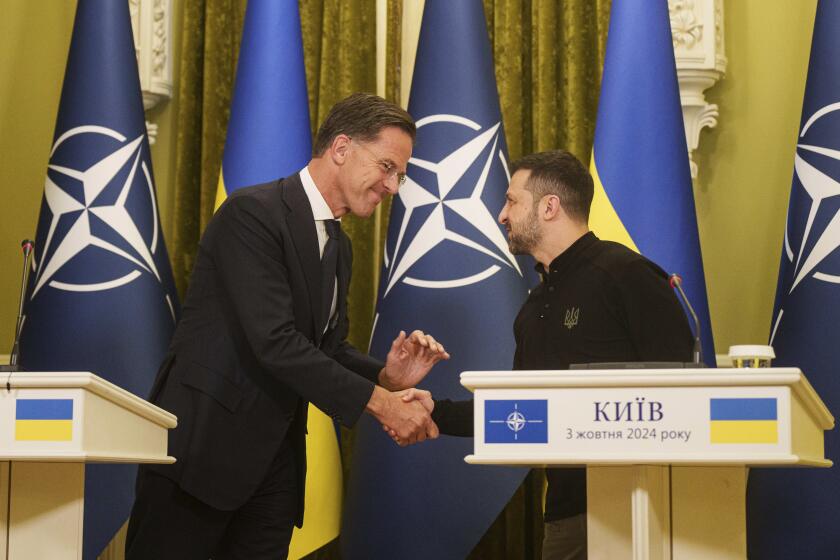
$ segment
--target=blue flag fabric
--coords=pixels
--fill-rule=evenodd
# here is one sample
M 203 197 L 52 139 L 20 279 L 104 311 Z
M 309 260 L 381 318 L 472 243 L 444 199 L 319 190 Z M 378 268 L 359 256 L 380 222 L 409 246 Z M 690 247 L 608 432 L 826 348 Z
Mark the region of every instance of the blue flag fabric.
M 127 3 L 110 0 L 79 0 L 36 235 L 35 271 L 30 275 L 21 344 L 21 366 L 28 371 L 90 371 L 145 399 L 169 342 L 178 312 L 177 296 L 160 226 L 138 72 Z M 133 497 L 135 465 L 87 465 L 85 485 L 84 558 L 96 558 L 128 516 Z
M 463 370 L 510 369 L 514 354 L 513 321 L 529 287 L 537 283 L 530 259 L 520 261 L 509 253 L 504 233 L 496 221 L 508 185 L 507 150 L 502 125 L 491 52 L 481 0 L 462 1 L 428 0 L 425 4 L 409 106 L 418 126 L 417 143 L 408 168 L 408 178 L 392 206 L 370 354 L 383 359 L 399 330 L 421 329 L 443 342 L 453 358 L 437 365 L 420 386 L 438 398 L 469 399 L 471 394 L 460 385 L 459 375 Z M 341 538 L 344 559 L 463 559 L 477 543 L 526 475 L 528 469 L 469 466 L 462 458 L 472 452 L 473 439 L 449 437 L 403 449 L 396 446 L 373 419 L 365 415 L 358 425 Z
M 817 8 L 798 142 L 794 156 L 794 170 L 770 340 L 777 357 L 774 365 L 800 367 L 833 414 L 840 410 L 840 377 L 837 372 L 840 355 L 837 332 L 840 303 L 840 153 L 840 44 L 840 3 L 820 1 Z M 752 469 L 748 480 L 748 549 L 750 558 L 772 559 L 793 558 L 836 558 L 840 549 L 840 533 L 837 520 L 840 515 L 840 473 L 836 464 L 840 455 L 840 433 L 836 428 L 826 433 L 826 456 L 836 463 L 832 469 Z
M 222 181 L 218 197 L 222 200 L 236 189 L 267 182 L 289 175 L 303 168 L 311 157 L 311 130 L 299 11 L 297 1 L 250 0 L 247 8 L 222 164 Z
M 685 291 L 700 320 L 703 360 L 708 365 L 715 366 L 715 356 L 698 231 L 667 4 L 666 0 L 615 0 L 612 5 L 593 151 L 592 173 L 595 180 L 595 193 L 590 220 L 591 227 L 600 238 L 621 242 L 655 262 L 667 272 L 682 275 Z

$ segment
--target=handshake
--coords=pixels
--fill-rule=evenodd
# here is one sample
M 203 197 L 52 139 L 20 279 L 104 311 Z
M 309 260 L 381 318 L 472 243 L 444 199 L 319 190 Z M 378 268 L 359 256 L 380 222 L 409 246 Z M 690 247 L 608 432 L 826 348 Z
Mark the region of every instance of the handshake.
M 408 335 L 402 330 L 394 341 L 386 359 L 386 363 L 379 375 L 379 384 L 375 386 L 374 391 L 365 410 L 377 419 L 395 442 L 402 447 L 438 437 L 439 431 L 431 416 L 434 406 L 434 402 L 430 392 L 414 388 L 438 361 L 451 357 L 442 345 L 431 336 L 417 330 Z

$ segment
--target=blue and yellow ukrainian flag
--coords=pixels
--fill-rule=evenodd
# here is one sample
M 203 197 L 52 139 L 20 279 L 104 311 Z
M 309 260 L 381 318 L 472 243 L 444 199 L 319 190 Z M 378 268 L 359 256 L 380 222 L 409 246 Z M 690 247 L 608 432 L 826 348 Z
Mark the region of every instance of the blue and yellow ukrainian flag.
M 16 399 L 15 428 L 15 441 L 72 441 L 73 411 L 73 399 Z
M 774 444 L 778 442 L 777 398 L 711 398 L 710 403 L 710 443 L 729 444 Z
M 293 174 L 307 164 L 311 155 L 311 129 L 298 2 L 294 0 L 249 0 L 247 9 L 216 202 L 216 208 L 236 189 L 267 182 Z M 301 558 L 336 538 L 339 532 L 342 490 L 342 471 L 336 430 L 332 420 L 310 404 L 308 420 L 307 454 L 309 458 L 306 483 L 304 528 L 294 530 L 289 553 L 289 559 Z
M 311 128 L 298 3 L 292 0 L 249 0 L 247 8 L 239 57 L 216 202 L 216 208 L 236 189 L 267 182 L 287 176 L 303 168 L 311 157 Z
M 685 290 L 700 319 L 704 361 L 709 365 L 716 365 L 690 172 L 671 35 L 667 0 L 613 0 L 591 167 L 595 183 L 595 192 L 589 225 L 600 238 L 619 242 L 653 260 L 669 273 L 677 273 L 682 277 Z

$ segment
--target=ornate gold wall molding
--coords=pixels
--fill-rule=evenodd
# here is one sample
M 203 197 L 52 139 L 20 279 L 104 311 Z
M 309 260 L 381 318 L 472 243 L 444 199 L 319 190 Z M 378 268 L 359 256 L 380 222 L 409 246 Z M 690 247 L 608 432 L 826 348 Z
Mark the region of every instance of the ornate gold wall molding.
M 699 144 L 701 130 L 706 127 L 712 128 L 716 126 L 719 114 L 718 106 L 707 102 L 703 93 L 723 77 L 726 67 L 723 15 L 724 0 L 670 0 L 668 2 L 687 144 L 692 178 L 697 178 L 698 168 L 692 157 Z
M 171 43 L 171 0 L 129 0 L 129 8 L 131 16 L 135 48 L 137 56 L 144 110 L 148 111 L 163 102 L 171 98 L 173 90 Z M 154 143 L 158 125 L 146 121 L 150 143 Z

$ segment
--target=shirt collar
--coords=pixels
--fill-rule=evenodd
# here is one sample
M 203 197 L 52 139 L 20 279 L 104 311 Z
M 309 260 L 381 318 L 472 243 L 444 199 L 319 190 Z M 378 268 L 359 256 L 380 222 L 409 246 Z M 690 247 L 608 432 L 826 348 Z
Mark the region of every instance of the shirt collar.
M 535 270 L 540 274 L 545 282 L 552 275 L 556 275 L 568 268 L 577 257 L 579 255 L 598 240 L 597 236 L 591 231 L 589 231 L 578 239 L 551 262 L 548 271 L 544 270 L 542 263 L 536 263 Z
M 312 210 L 313 216 L 316 221 L 336 219 L 333 214 L 320 191 L 318 189 L 309 171 L 307 166 L 300 171 L 299 175 Z

